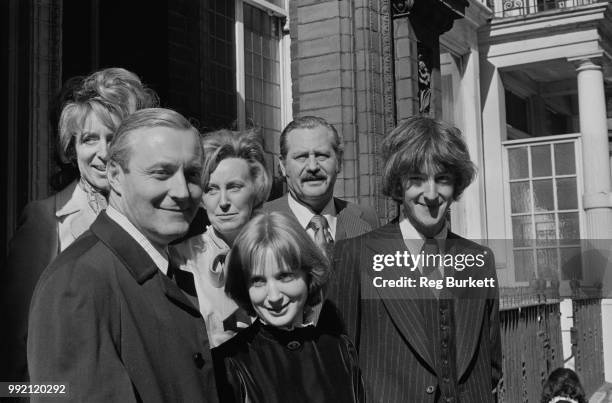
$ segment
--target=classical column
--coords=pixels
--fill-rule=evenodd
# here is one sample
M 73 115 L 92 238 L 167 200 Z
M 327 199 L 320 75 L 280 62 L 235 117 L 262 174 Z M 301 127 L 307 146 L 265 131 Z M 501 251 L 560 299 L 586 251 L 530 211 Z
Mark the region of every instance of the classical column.
M 586 213 L 586 239 L 612 239 L 612 200 L 610 192 L 610 166 L 606 110 L 602 69 L 595 59 L 583 59 L 577 61 L 579 110 L 580 131 L 582 135 L 583 169 L 584 192 L 583 197 L 583 207 Z
M 591 250 L 586 252 L 583 263 L 585 268 L 584 280 L 603 283 L 602 296 L 608 299 L 602 299 L 602 340 L 612 340 L 612 304 L 610 299 L 612 291 L 612 268 L 610 262 L 610 239 L 612 239 L 612 195 L 610 191 L 610 163 L 603 76 L 601 66 L 592 59 L 577 60 L 580 132 L 582 133 L 583 171 L 584 188 L 583 205 L 586 215 L 586 238 L 590 240 L 589 246 L 597 250 L 596 254 Z M 605 342 L 603 346 L 604 364 L 604 371 L 607 381 L 612 381 L 612 345 Z

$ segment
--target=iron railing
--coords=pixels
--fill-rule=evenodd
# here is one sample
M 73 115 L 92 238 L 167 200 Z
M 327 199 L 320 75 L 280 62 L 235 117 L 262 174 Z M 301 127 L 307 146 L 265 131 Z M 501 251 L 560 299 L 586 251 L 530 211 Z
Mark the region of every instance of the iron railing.
M 563 365 L 563 354 L 561 337 L 560 310 L 559 303 L 545 304 L 501 310 L 500 314 L 502 337 L 503 365 L 503 377 L 499 387 L 499 403 L 538 402 L 541 395 L 543 383 L 551 371 Z
M 489 1 L 487 5 L 494 10 L 496 17 L 506 17 L 521 16 L 530 14 L 534 14 L 551 10 L 557 10 L 591 4 L 608 0 L 500 0 L 496 1 Z
M 560 306 L 557 298 L 549 299 L 541 295 L 534 300 L 525 302 L 536 304 L 519 306 L 503 301 L 500 313 L 503 359 L 503 377 L 499 387 L 499 403 L 539 402 L 543 385 L 551 371 L 562 366 L 564 362 L 561 333 L 561 320 Z M 592 395 L 604 382 L 603 347 L 601 313 L 601 299 L 573 299 L 572 355 L 575 361 L 575 368 L 580 377 L 587 396 Z
M 573 307 L 574 325 L 572 341 L 572 349 L 575 356 L 575 369 L 580 374 L 582 383 L 586 393 L 590 395 L 596 391 L 604 382 L 603 344 L 601 306 L 601 300 L 595 298 L 591 299 L 579 299 L 573 300 Z

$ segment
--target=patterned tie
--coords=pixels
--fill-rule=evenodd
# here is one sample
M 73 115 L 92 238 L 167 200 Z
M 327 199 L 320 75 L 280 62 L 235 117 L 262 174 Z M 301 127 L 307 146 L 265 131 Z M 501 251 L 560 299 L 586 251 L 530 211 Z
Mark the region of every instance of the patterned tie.
M 321 215 L 314 215 L 309 223 L 307 227 L 313 229 L 314 233 L 314 240 L 317 245 L 326 253 L 330 256 L 330 249 L 333 245 L 334 241 L 332 237 L 330 232 L 328 223 L 325 217 Z

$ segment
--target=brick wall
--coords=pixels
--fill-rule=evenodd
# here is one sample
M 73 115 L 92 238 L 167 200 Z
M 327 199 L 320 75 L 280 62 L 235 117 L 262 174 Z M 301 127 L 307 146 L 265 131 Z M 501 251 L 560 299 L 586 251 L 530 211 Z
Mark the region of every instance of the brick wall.
M 383 116 L 384 112 L 382 71 L 382 39 L 380 28 L 382 8 L 389 1 L 371 0 L 337 1 L 317 1 L 303 0 L 290 2 L 291 54 L 291 69 L 293 84 L 293 106 L 294 116 L 315 115 L 325 118 L 336 127 L 343 137 L 345 149 L 342 172 L 336 183 L 335 194 L 352 201 L 376 205 L 379 192 L 377 155 L 377 145 L 384 130 Z

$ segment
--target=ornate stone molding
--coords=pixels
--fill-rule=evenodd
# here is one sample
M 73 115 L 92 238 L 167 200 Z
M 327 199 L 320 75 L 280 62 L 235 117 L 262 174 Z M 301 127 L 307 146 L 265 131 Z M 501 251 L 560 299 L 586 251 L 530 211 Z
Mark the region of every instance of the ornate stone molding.
M 391 0 L 391 14 L 393 18 L 398 18 L 409 14 L 414 4 L 415 0 Z
M 390 132 L 396 126 L 396 108 L 395 85 L 394 57 L 393 46 L 393 25 L 392 16 L 394 11 L 391 3 L 397 3 L 392 0 L 381 0 L 381 19 L 380 30 L 382 38 L 382 74 L 383 86 L 382 90 L 383 100 L 383 131 L 374 137 L 375 167 L 376 180 L 375 187 L 376 207 L 378 212 L 381 216 L 390 218 L 396 215 L 395 203 L 388 198 L 382 195 L 382 185 L 381 180 L 383 163 L 380 157 L 380 145 L 385 134 Z

